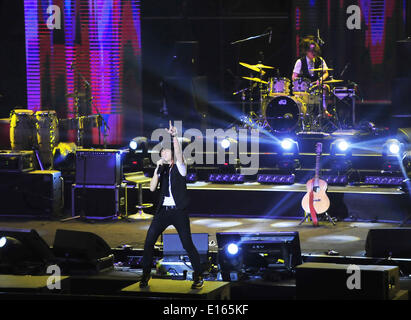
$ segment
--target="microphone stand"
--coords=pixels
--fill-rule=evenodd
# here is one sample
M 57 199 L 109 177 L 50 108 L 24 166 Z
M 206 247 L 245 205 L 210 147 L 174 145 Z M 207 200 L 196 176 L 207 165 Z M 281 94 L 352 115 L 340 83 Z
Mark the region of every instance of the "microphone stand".
M 230 43 L 232 45 L 248 41 L 264 37 L 266 36 L 271 37 L 272 33 L 272 30 L 271 30 L 267 32 L 262 33 L 264 34 L 258 34 L 260 35 L 253 36 L 243 39 L 238 40 Z
M 103 144 L 105 150 L 107 146 L 106 138 L 107 136 L 107 130 L 109 131 L 110 129 L 107 123 L 96 105 L 94 105 L 94 107 L 97 113 L 97 124 L 99 135 L 99 146 L 101 143 L 101 124 L 103 124 Z M 78 74 L 81 79 L 86 90 L 90 90 L 91 92 L 91 86 L 90 84 L 82 74 L 74 65 L 73 67 L 74 71 Z M 84 123 L 83 123 L 77 127 L 80 128 L 81 126 L 81 130 L 78 129 L 78 132 L 80 137 L 80 142 L 82 142 L 82 132 L 80 132 L 84 130 Z M 91 96 L 89 100 L 90 103 L 93 99 L 93 96 Z M 79 120 L 80 120 L 81 123 L 83 121 L 80 116 Z M 77 109 L 77 114 L 78 112 L 78 107 Z M 79 139 L 78 137 L 78 141 L 79 143 Z

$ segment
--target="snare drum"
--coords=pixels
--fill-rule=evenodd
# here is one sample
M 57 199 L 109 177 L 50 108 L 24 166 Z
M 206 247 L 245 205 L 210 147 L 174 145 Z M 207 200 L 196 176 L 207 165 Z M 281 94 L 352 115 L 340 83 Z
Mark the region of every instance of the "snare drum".
M 10 143 L 12 150 L 32 150 L 34 146 L 35 133 L 34 116 L 32 110 L 22 109 L 16 109 L 11 111 L 10 116 Z
M 268 85 L 268 95 L 274 97 L 274 96 L 283 95 L 289 95 L 290 93 L 290 87 L 291 81 L 287 78 L 282 77 L 284 78 L 274 77 L 276 78 L 270 78 Z

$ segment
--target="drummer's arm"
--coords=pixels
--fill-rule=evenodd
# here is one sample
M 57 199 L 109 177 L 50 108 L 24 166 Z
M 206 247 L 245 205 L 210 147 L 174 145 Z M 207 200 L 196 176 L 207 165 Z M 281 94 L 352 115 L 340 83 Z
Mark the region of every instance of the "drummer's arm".
M 301 71 L 301 61 L 302 60 L 298 59 L 295 64 L 293 69 L 292 80 L 293 81 L 297 78 L 298 78 Z
M 292 81 L 294 81 L 297 77 L 298 79 L 299 74 L 294 72 L 293 71 L 292 77 Z

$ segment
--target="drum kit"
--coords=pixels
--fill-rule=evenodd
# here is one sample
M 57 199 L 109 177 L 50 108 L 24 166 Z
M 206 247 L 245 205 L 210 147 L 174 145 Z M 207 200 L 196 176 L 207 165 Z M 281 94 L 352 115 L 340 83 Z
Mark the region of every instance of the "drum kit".
M 277 133 L 288 133 L 293 131 L 306 132 L 324 132 L 341 128 L 335 108 L 332 104 L 333 98 L 333 85 L 343 82 L 343 80 L 331 79 L 327 81 L 323 81 L 321 85 L 304 78 L 296 78 L 293 81 L 285 77 L 271 77 L 266 80 L 263 78 L 266 74 L 268 69 L 275 69 L 274 67 L 260 63 L 253 65 L 243 62 L 239 62 L 241 66 L 258 73 L 257 75 L 243 78 L 249 81 L 250 87 L 235 92 L 234 94 L 242 93 L 243 109 L 244 115 L 241 120 L 243 127 L 268 130 Z M 253 109 L 253 95 L 253 90 L 258 87 L 260 100 L 260 109 L 257 114 Z M 245 107 L 246 100 L 245 96 L 247 90 L 249 94 L 250 112 L 246 116 Z M 326 71 L 323 69 L 311 69 L 311 71 Z M 327 68 L 327 72 L 334 69 Z

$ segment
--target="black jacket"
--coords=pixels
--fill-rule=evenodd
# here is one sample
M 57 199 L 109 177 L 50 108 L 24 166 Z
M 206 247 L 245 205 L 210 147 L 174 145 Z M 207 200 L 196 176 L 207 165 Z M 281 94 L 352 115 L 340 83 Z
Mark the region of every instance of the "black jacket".
M 321 73 L 320 71 L 316 72 L 315 71 L 312 77 L 310 74 L 308 68 L 307 60 L 305 56 L 300 59 L 301 61 L 301 66 L 300 75 L 298 76 L 309 79 L 312 82 L 318 80 L 320 77 Z M 322 64 L 322 60 L 323 61 L 321 57 L 316 57 L 314 63 L 314 68 L 321 68 Z
M 159 197 L 155 213 L 159 213 L 158 212 L 163 204 L 165 195 L 167 194 L 168 184 L 168 179 L 169 173 L 171 176 L 171 192 L 177 208 L 179 210 L 184 211 L 187 207 L 189 203 L 189 200 L 186 183 L 186 178 L 181 175 L 176 165 L 173 165 L 170 171 L 168 165 L 160 174 L 159 180 L 160 184 L 160 188 Z

